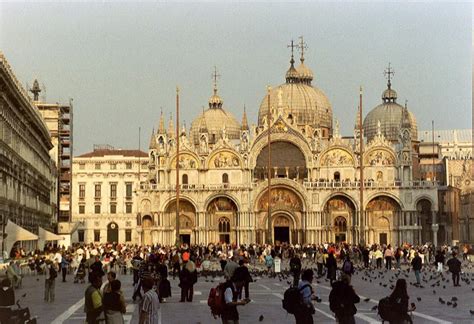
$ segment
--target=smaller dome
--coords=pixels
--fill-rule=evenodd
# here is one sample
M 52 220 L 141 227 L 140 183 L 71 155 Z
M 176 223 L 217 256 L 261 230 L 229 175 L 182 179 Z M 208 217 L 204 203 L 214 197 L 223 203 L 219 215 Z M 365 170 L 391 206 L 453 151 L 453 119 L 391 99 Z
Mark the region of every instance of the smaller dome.
M 299 77 L 304 83 L 308 82 L 310 83 L 313 79 L 314 76 L 312 70 L 308 67 L 302 62 L 296 69 L 297 73 L 298 73 Z
M 190 135 L 193 142 L 195 144 L 199 143 L 200 132 L 204 129 L 204 124 L 207 133 L 209 134 L 209 144 L 215 144 L 222 136 L 222 130 L 225 125 L 227 135 L 230 140 L 235 140 L 240 139 L 240 135 L 241 125 L 233 115 L 223 109 L 217 109 L 209 108 L 201 113 L 191 124 Z
M 382 94 L 382 100 L 385 102 L 395 102 L 397 98 L 397 92 L 394 90 L 389 86 Z
M 298 72 L 294 67 L 293 64 L 292 64 L 286 73 L 286 79 L 288 83 L 294 83 L 300 80 L 300 76 Z

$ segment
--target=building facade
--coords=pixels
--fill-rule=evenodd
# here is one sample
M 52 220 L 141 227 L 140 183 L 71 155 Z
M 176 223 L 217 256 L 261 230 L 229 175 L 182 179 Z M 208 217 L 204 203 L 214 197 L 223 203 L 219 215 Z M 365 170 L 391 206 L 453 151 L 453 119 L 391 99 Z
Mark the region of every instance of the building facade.
M 73 184 L 72 191 L 73 198 L 72 215 L 72 223 L 76 224 L 73 238 L 73 242 L 95 242 L 99 243 L 112 242 L 138 242 L 136 226 L 137 222 L 136 216 L 138 212 L 135 190 L 140 181 L 145 181 L 147 176 L 148 153 L 137 150 L 126 150 L 116 149 L 107 145 L 95 146 L 93 151 L 75 157 L 72 166 L 72 180 Z
M 183 242 L 208 244 L 220 241 L 238 243 L 266 242 L 313 243 L 330 242 L 403 243 L 437 242 L 438 191 L 436 182 L 421 179 L 418 160 L 419 143 L 415 116 L 404 106 L 397 104 L 397 94 L 391 84 L 391 71 L 389 67 L 387 89 L 382 92 L 382 103 L 370 111 L 363 122 L 364 145 L 361 153 L 360 140 L 360 120 L 358 116 L 354 128 L 354 136 L 347 138 L 341 136 L 337 120 L 333 122 L 332 107 L 324 92 L 313 84 L 313 73 L 306 64 L 302 53 L 298 67 L 292 56 L 284 83 L 271 89 L 263 98 L 260 106 L 257 125 L 249 127 L 245 110 L 240 124 L 226 109 L 219 95 L 215 78 L 214 91 L 208 102 L 208 108 L 193 122 L 189 131 L 182 129 L 176 139 L 172 121 L 166 130 L 163 115 L 150 140 L 147 178 L 137 189 L 137 232 L 140 244 L 162 243 L 174 245 L 176 234 L 176 166 L 178 161 L 180 194 L 179 211 L 179 237 Z M 360 177 L 361 159 L 364 173 L 363 183 Z M 179 159 L 175 148 L 178 140 L 180 147 Z M 268 195 L 268 177 L 271 177 L 271 191 Z M 360 198 L 362 184 L 364 197 Z
M 55 177 L 54 164 L 48 152 L 53 146 L 49 132 L 37 108 L 15 76 L 13 71 L 3 54 L 0 53 L 0 212 L 4 225 L 7 219 L 34 233 L 38 233 L 38 225 L 49 230 L 52 226 L 52 215 L 51 194 L 54 190 Z

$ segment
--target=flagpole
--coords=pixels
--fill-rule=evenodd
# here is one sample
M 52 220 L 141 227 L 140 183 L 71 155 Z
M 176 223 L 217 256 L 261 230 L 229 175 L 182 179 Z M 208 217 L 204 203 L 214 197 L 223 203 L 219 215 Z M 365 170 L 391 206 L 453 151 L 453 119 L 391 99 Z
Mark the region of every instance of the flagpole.
M 267 244 L 272 244 L 272 240 L 271 217 L 271 118 L 270 99 L 270 95 L 271 87 L 267 87 L 267 101 L 268 107 L 267 116 L 267 120 L 268 130 L 267 128 L 268 136 L 268 168 L 267 172 L 268 180 L 267 199 L 268 203 L 267 218 Z
M 179 212 L 180 187 L 179 170 L 179 160 L 180 156 L 179 143 L 179 93 L 179 87 L 176 87 L 176 244 L 179 248 L 181 242 L 180 235 Z
M 362 88 L 360 85 L 359 120 L 360 154 L 359 158 L 360 158 L 360 203 L 359 201 L 360 207 L 360 236 L 359 243 L 363 245 L 367 244 L 366 243 L 365 238 L 365 226 L 364 203 L 364 171 L 363 167 L 364 143 L 363 131 L 362 116 L 363 107 L 362 106 Z

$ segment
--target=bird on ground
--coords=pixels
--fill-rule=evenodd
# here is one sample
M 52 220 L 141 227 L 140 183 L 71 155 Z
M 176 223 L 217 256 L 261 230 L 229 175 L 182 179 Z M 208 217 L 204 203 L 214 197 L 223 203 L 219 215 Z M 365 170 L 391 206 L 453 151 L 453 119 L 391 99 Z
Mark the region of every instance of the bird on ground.
M 446 304 L 449 306 L 452 305 L 452 302 L 448 301 Z
M 421 297 L 417 297 L 417 301 L 421 301 Z
M 470 310 L 470 314 L 473 315 L 474 315 L 474 311 L 472 310 Z
M 262 322 L 264 318 L 263 314 L 262 316 L 261 314 L 259 317 L 259 322 Z
M 457 303 L 455 302 L 452 304 L 453 308 L 456 308 L 457 307 Z
M 370 300 L 370 298 L 366 298 L 365 297 L 364 302 L 369 302 Z
M 377 310 L 378 306 L 376 305 L 372 307 L 372 311 L 373 311 Z
M 439 301 L 441 304 L 445 304 L 445 302 L 440 296 Z
M 455 295 L 454 298 L 453 296 L 451 300 L 454 301 L 458 301 L 458 299 Z

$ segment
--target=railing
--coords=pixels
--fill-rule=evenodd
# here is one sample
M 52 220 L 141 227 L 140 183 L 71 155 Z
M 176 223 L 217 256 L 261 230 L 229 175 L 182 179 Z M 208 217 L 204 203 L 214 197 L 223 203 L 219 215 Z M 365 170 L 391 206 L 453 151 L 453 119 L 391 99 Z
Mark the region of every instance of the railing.
M 438 186 L 437 181 L 372 181 L 364 181 L 364 187 L 369 189 L 372 188 L 433 188 Z M 313 182 L 304 182 L 304 186 L 307 188 L 320 188 L 324 189 L 351 188 L 360 188 L 360 181 L 315 181 Z
M 250 187 L 250 185 L 238 184 L 180 184 L 180 190 L 191 190 L 189 191 L 196 190 L 236 190 L 248 188 Z M 166 184 L 168 185 L 146 184 L 142 183 L 140 186 L 140 190 L 169 190 L 171 191 L 176 190 L 176 185 L 172 185 Z

